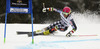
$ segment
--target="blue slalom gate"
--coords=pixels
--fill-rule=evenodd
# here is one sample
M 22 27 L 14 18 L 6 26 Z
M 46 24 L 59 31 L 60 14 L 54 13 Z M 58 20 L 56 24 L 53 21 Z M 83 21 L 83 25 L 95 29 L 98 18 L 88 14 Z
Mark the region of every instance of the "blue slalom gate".
M 6 0 L 6 12 L 5 19 L 5 23 L 4 36 L 4 44 L 6 41 L 6 28 L 7 18 L 7 14 L 10 13 L 16 13 L 27 14 L 31 14 L 31 18 L 32 28 L 32 45 L 34 43 L 34 39 L 33 26 L 33 15 L 32 4 L 32 0 Z

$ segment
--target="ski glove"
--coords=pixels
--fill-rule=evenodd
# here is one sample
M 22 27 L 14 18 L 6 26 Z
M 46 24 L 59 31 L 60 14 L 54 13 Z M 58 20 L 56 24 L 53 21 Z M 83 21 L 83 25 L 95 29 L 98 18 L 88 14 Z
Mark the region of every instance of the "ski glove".
M 46 8 L 44 8 L 43 7 L 42 12 L 46 12 Z
M 69 31 L 66 35 L 67 37 L 71 37 L 72 35 L 71 31 L 70 33 Z

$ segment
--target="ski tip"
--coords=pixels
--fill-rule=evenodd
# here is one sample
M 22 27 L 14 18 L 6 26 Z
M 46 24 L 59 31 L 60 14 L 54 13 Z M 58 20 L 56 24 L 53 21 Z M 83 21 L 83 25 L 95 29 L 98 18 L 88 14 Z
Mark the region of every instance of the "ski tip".
M 17 32 L 18 35 L 27 34 L 32 32 L 20 32 L 21 31 Z

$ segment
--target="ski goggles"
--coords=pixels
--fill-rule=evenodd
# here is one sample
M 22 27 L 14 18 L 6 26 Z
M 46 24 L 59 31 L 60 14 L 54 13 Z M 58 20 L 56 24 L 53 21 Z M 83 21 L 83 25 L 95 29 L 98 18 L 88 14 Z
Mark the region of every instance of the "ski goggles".
M 69 13 L 63 12 L 61 13 L 67 16 L 68 15 L 72 12 L 70 11 Z

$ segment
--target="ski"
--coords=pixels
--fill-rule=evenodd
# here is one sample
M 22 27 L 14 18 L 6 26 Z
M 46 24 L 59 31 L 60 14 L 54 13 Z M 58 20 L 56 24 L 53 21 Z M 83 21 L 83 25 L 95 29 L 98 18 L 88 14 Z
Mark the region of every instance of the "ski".
M 27 37 L 32 37 L 32 32 L 17 32 L 18 35 L 27 34 L 29 36 Z M 97 35 L 73 35 L 70 37 L 82 37 L 93 36 L 99 36 Z M 34 36 L 43 35 L 43 33 L 36 33 L 34 30 Z M 63 35 L 53 35 L 54 36 L 65 36 Z M 53 36 L 51 35 L 49 35 L 49 36 Z
M 31 33 L 33 32 L 22 32 L 18 31 L 17 34 L 19 35 Z
M 38 33 L 34 32 L 34 36 L 43 35 L 43 33 Z M 32 33 L 30 31 L 28 34 L 28 37 L 31 37 L 32 35 Z
M 32 32 L 20 32 L 20 31 L 16 33 L 19 35 L 27 34 L 29 38 L 30 37 L 32 36 Z M 41 35 L 43 35 L 43 33 L 36 33 L 34 30 L 34 36 Z

